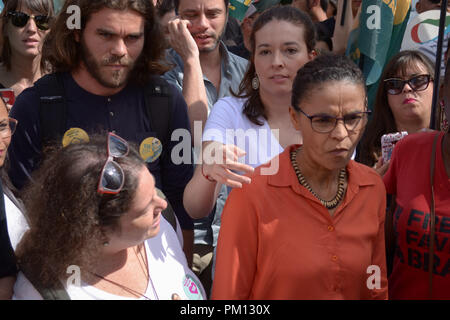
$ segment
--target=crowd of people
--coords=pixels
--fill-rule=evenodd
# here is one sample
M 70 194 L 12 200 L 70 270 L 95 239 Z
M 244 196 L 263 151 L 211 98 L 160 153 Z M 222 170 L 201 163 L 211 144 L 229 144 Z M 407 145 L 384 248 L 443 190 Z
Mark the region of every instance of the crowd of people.
M 369 106 L 365 78 L 360 68 L 340 51 L 333 36 L 339 3 L 331 0 L 254 0 L 241 21 L 230 15 L 230 0 L 65 0 L 58 12 L 52 0 L 4 0 L 0 33 L 0 87 L 14 91 L 15 102 L 0 98 L 0 168 L 1 172 L 0 223 L 0 299 L 166 300 L 245 299 L 450 299 L 450 241 L 450 132 L 447 125 L 430 130 L 434 87 L 434 61 L 419 50 L 405 50 L 392 56 L 384 68 L 373 107 Z M 450 68 L 444 73 L 439 104 L 446 119 L 450 119 Z M 400 133 L 407 136 L 395 144 L 390 160 L 385 158 L 385 138 Z M 80 28 L 67 27 L 74 3 L 80 10 Z M 352 15 L 358 16 L 361 1 L 350 1 Z M 418 9 L 427 10 L 427 0 L 419 0 Z

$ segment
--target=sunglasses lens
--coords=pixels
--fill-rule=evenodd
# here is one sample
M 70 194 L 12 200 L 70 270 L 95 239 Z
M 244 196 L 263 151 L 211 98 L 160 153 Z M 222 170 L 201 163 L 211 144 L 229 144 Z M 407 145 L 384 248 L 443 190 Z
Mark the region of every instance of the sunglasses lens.
M 114 157 L 122 157 L 127 155 L 128 153 L 128 145 L 126 141 L 119 137 L 113 134 L 109 134 L 108 146 L 109 150 L 109 154 Z
M 10 12 L 11 20 L 13 25 L 17 27 L 24 27 L 27 23 L 30 17 L 29 15 L 22 12 Z M 44 30 L 44 31 L 49 29 L 49 17 L 48 17 L 44 15 L 34 16 L 34 20 L 36 24 L 36 25 L 40 30 Z
M 46 16 L 40 15 L 42 16 L 36 16 L 35 19 L 36 24 L 39 29 L 44 30 L 48 30 L 49 28 L 49 18 Z
M 403 81 L 395 79 L 391 79 L 391 80 L 386 81 L 386 88 L 388 93 L 394 95 L 398 94 L 402 91 L 403 87 Z
M 123 186 L 124 182 L 124 174 L 122 168 L 115 162 L 109 159 L 106 163 L 103 169 L 101 177 L 99 189 L 105 193 L 118 193 Z
M 29 16 L 21 12 L 16 12 L 11 15 L 12 19 L 11 20 L 13 25 L 17 27 L 23 27 L 27 24 L 29 17 Z
M 430 78 L 426 75 L 421 75 L 416 77 L 415 77 L 410 80 L 410 83 L 413 90 L 418 91 L 424 90 L 428 87 L 429 81 Z

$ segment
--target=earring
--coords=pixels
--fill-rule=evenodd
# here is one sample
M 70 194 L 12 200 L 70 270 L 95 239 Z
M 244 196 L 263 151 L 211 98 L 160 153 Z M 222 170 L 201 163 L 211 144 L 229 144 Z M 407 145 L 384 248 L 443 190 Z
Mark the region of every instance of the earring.
M 259 88 L 259 79 L 257 75 L 256 74 L 252 80 L 252 86 L 253 90 L 258 90 Z

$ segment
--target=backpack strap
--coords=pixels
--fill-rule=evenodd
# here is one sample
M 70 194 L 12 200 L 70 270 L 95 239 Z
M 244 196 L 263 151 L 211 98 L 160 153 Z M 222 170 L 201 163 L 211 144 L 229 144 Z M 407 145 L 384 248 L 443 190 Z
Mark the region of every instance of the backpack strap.
M 63 136 L 67 123 L 67 111 L 66 96 L 62 74 L 60 73 L 54 73 L 45 76 L 36 82 L 34 86 L 38 91 L 40 102 L 39 106 L 40 122 L 41 142 L 43 147 L 53 143 Z
M 42 286 L 39 280 L 35 278 L 31 273 L 27 271 L 27 267 L 21 265 L 19 260 L 20 270 L 26 277 L 30 282 L 36 290 L 37 290 L 44 300 L 71 300 L 69 296 L 62 283 L 58 281 L 55 287 L 50 288 Z
M 172 113 L 172 96 L 168 82 L 159 76 L 152 76 L 145 89 L 145 102 L 147 113 L 152 129 L 156 132 L 157 138 L 161 141 L 163 148 L 161 157 L 169 155 L 168 154 L 167 146 L 170 140 L 170 125 Z
M 145 97 L 145 104 L 148 118 L 150 122 L 152 130 L 155 131 L 157 138 L 162 142 L 162 148 L 161 161 L 170 161 L 170 154 L 167 147 L 170 141 L 172 109 L 172 97 L 171 90 L 167 81 L 159 76 L 151 76 L 149 82 L 146 86 L 144 95 Z M 167 201 L 167 208 L 161 213 L 164 217 L 172 226 L 175 231 L 177 231 L 177 217 L 166 196 L 158 189 L 158 195 Z

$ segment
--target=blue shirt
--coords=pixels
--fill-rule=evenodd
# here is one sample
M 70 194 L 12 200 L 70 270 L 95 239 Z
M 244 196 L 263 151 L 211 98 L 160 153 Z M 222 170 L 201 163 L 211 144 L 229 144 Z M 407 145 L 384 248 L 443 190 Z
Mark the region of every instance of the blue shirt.
M 209 110 L 211 110 L 219 98 L 232 95 L 230 89 L 235 93 L 238 93 L 239 85 L 248 67 L 248 61 L 228 51 L 223 42 L 219 42 L 219 47 L 221 58 L 221 76 L 220 87 L 218 91 L 210 80 L 203 75 L 204 84 L 207 96 Z M 213 211 L 210 216 L 203 219 L 198 219 L 195 223 L 195 229 L 194 242 L 201 244 L 208 244 L 216 247 L 220 225 L 220 218 L 228 193 L 226 186 L 223 186 L 216 202 L 216 207 Z M 169 49 L 166 54 L 166 57 L 169 62 L 175 65 L 173 69 L 164 74 L 164 78 L 175 85 L 182 91 L 184 72 L 184 65 L 182 59 L 173 49 Z
M 74 127 L 84 129 L 88 134 L 97 133 L 114 132 L 123 138 L 138 145 L 145 139 L 151 137 L 156 137 L 156 133 L 152 130 L 145 104 L 143 87 L 130 84 L 118 93 L 111 96 L 101 96 L 90 93 L 79 86 L 74 80 L 70 73 L 63 73 L 63 79 L 67 104 L 67 121 L 66 130 Z M 41 159 L 41 140 L 39 110 L 40 98 L 36 88 L 32 87 L 25 90 L 17 99 L 11 112 L 11 116 L 19 121 L 8 152 L 11 160 L 10 177 L 16 187 L 21 188 L 30 177 L 31 172 L 36 169 Z M 184 188 L 193 175 L 193 162 L 175 165 L 168 156 L 165 161 L 160 157 L 147 165 L 154 177 L 156 186 L 164 192 L 178 217 L 182 229 L 193 229 L 193 222 L 185 210 L 182 201 Z M 190 125 L 187 113 L 187 107 L 183 97 L 176 88 L 170 85 L 172 93 L 172 115 L 170 132 L 180 128 L 190 131 Z M 162 146 L 169 149 L 169 153 L 179 141 L 170 141 L 168 146 Z

